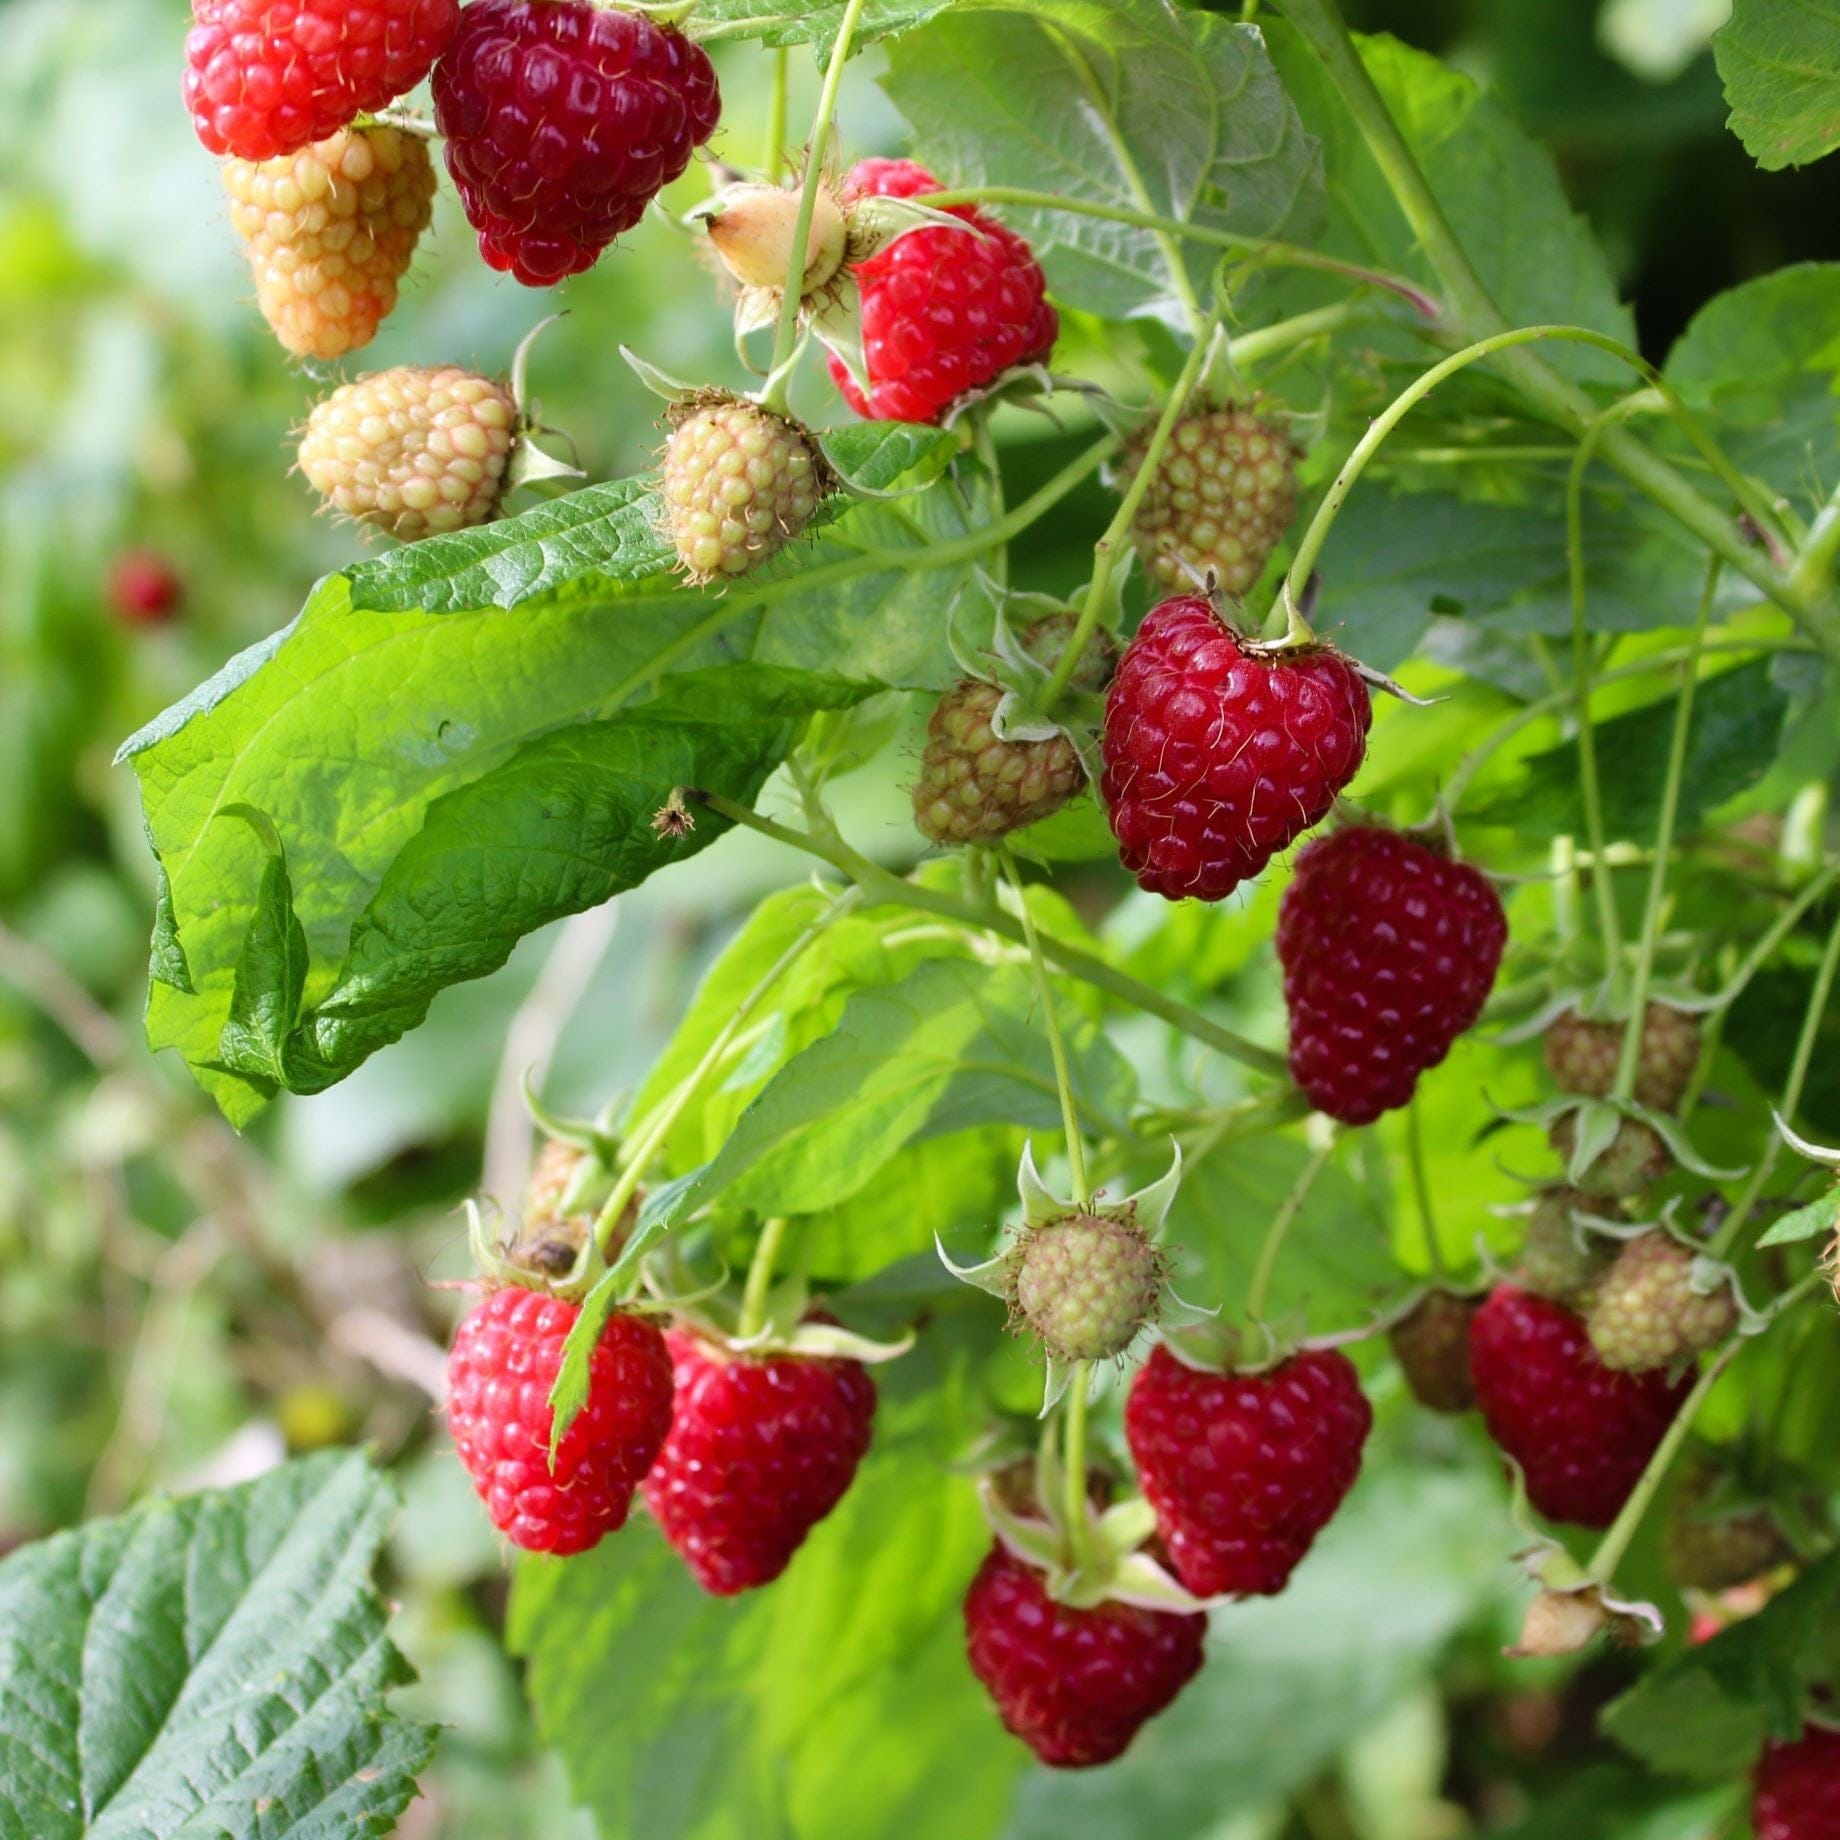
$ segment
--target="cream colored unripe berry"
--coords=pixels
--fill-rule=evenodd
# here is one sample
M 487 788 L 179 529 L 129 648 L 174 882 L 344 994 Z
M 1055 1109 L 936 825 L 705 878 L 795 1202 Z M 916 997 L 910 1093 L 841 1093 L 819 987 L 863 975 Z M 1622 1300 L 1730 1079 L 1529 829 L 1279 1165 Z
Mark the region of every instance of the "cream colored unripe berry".
M 770 185 L 736 185 L 725 195 L 720 209 L 705 219 L 711 244 L 732 276 L 746 288 L 783 288 L 790 267 L 801 194 Z M 839 270 L 846 251 L 847 231 L 842 209 L 828 186 L 817 189 L 807 241 L 802 296 L 823 287 Z
M 801 532 L 816 509 L 823 492 L 823 466 L 803 431 L 792 423 L 742 399 L 720 399 L 690 409 L 677 424 L 666 449 L 661 483 L 674 546 L 686 571 L 696 582 L 739 576 L 758 566 Z

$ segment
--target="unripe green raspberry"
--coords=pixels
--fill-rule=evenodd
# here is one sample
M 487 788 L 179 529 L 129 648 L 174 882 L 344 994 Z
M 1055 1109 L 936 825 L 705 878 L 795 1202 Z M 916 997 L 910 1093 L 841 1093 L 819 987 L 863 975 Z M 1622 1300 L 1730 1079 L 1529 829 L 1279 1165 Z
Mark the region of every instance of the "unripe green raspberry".
M 1556 1186 L 1542 1190 L 1534 1202 L 1514 1279 L 1522 1289 L 1568 1306 L 1579 1303 L 1613 1262 L 1618 1249 L 1617 1242 L 1601 1234 L 1581 1231 L 1572 1219 L 1575 1212 L 1591 1214 L 1590 1198 L 1575 1188 Z
M 1718 1473 L 1711 1463 L 1700 1457 L 1689 1465 L 1673 1500 L 1664 1537 L 1664 1554 L 1669 1575 L 1677 1587 L 1719 1592 L 1746 1583 L 1789 1559 L 1793 1551 L 1771 1512 L 1761 1507 L 1734 1507 L 1719 1511 L 1706 1508 L 1718 1484 Z
M 991 841 L 1054 813 L 1082 788 L 1083 774 L 1077 750 L 1064 733 L 1033 741 L 1003 741 L 992 726 L 1004 693 L 1000 686 L 966 677 L 941 697 L 928 722 L 928 740 L 913 797 L 915 824 L 933 843 L 960 844 Z
M 1252 587 L 1289 526 L 1295 511 L 1295 455 L 1288 434 L 1278 425 L 1242 408 L 1225 408 L 1180 419 L 1134 519 L 1131 535 L 1154 583 L 1171 590 L 1192 591 L 1193 579 L 1182 566 L 1214 571 L 1224 592 L 1241 597 Z M 1145 433 L 1126 449 L 1119 468 L 1121 478 L 1132 477 L 1149 441 Z
M 1675 1110 L 1696 1068 L 1699 1052 L 1699 1027 L 1692 1015 L 1657 1002 L 1645 1008 L 1633 1098 L 1644 1108 L 1663 1113 Z M 1624 1032 L 1622 1021 L 1590 1021 L 1568 1010 L 1552 1023 L 1544 1040 L 1546 1068 L 1562 1091 L 1600 1099 L 1613 1093 Z
M 328 504 L 346 516 L 375 526 L 404 541 L 476 526 L 496 512 L 517 431 L 518 415 L 511 394 L 497 383 L 455 367 L 403 367 L 363 377 L 338 389 L 312 410 L 299 450 L 299 468 Z
M 1108 687 L 1119 661 L 1120 650 L 1116 637 L 1104 628 L 1096 626 L 1090 633 L 1079 660 L 1068 681 L 1069 689 L 1098 695 Z M 1069 611 L 1042 616 L 1030 624 L 1021 635 L 1021 648 L 1052 674 L 1078 626 L 1079 616 Z
M 1029 1231 L 1010 1257 L 1012 1322 L 1030 1329 L 1049 1354 L 1068 1361 L 1100 1360 L 1122 1355 L 1139 1331 L 1156 1317 L 1167 1261 L 1133 1220 L 1078 1212 Z
M 1595 1290 L 1585 1323 L 1593 1345 L 1606 1367 L 1635 1373 L 1661 1368 L 1692 1358 L 1722 1340 L 1736 1324 L 1737 1312 L 1728 1284 L 1702 1295 L 1690 1283 L 1695 1252 L 1663 1231 L 1654 1231 L 1627 1242 Z
M 805 529 L 823 493 L 822 465 L 810 442 L 796 425 L 749 402 L 729 397 L 690 408 L 678 423 L 667 446 L 663 470 L 663 492 L 676 551 L 691 580 L 701 582 L 743 575 L 773 555 Z
M 1434 1289 L 1426 1294 L 1410 1313 L 1388 1330 L 1389 1343 L 1413 1397 L 1429 1410 L 1452 1415 L 1467 1411 L 1474 1400 L 1468 1360 L 1469 1323 L 1481 1300 Z
M 1664 1142 L 1652 1128 L 1635 1119 L 1623 1118 L 1611 1143 L 1576 1181 L 1577 1188 L 1592 1198 L 1625 1200 L 1635 1198 L 1666 1174 L 1673 1163 Z M 1569 1165 L 1576 1136 L 1576 1113 L 1567 1112 L 1556 1121 L 1549 1134 L 1551 1143 Z

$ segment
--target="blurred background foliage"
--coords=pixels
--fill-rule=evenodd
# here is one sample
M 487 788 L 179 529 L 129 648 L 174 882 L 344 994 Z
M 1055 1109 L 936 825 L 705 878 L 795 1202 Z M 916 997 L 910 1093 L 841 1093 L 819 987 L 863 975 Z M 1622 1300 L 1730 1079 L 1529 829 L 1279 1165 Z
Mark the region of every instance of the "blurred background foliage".
M 426 1284 L 465 1269 L 459 1198 L 522 1176 L 515 1076 L 536 1060 L 557 1106 L 589 1112 L 643 1078 L 702 969 L 788 863 L 745 835 L 622 899 L 617 914 L 526 941 L 501 974 L 443 995 L 425 1027 L 320 1098 L 282 1100 L 239 1142 L 174 1064 L 148 1058 L 138 1030 L 153 887 L 130 775 L 109 764 L 119 738 L 294 612 L 314 578 L 362 553 L 355 533 L 318 518 L 289 465 L 289 435 L 327 380 L 288 365 L 255 312 L 214 173 L 177 102 L 182 0 L 9 0 L 0 9 L 0 1549 L 121 1505 L 147 1488 L 235 1480 L 290 1450 L 367 1440 L 398 1464 L 409 1503 L 392 1551 L 403 1643 L 425 1675 L 416 1700 L 452 1729 L 405 1835 L 542 1840 L 585 1832 L 532 1734 L 501 1634 L 507 1579 L 498 1547 L 433 1429 L 432 1392 L 454 1299 Z M 1629 1675 L 1614 1656 L 1573 1677 L 1497 1659 L 1513 1610 L 1494 1467 L 1475 1438 L 1406 1410 L 1396 1377 L 1380 1377 L 1376 1480 L 1323 1543 L 1310 1591 L 1239 1615 L 1239 1645 L 1144 1743 L 1146 1764 L 1097 1785 L 1030 1775 L 1013 1807 L 1012 1834 L 1417 1840 L 1473 1831 L 1446 1792 L 1499 1834 L 1667 1836 L 1714 1831 L 1732 1797 L 1687 1796 L 1621 1766 L 1591 1733 L 1592 1713 Z M 1840 257 L 1829 169 L 1762 176 L 1729 135 L 1706 41 L 1724 9 L 1705 0 L 1355 0 L 1354 24 L 1397 33 L 1482 78 L 1555 154 L 1572 197 L 1601 238 L 1655 360 L 1707 298 L 1796 259 Z M 640 471 L 661 442 L 658 408 L 618 355 L 625 342 L 674 375 L 740 383 L 716 286 L 691 237 L 655 219 L 565 295 L 534 369 L 546 419 L 573 432 L 592 477 Z M 484 271 L 447 190 L 402 302 L 360 368 L 435 359 L 500 369 L 544 304 Z M 1144 940 L 1138 972 L 1212 991 L 1269 933 L 1272 891 L 1224 915 L 1179 914 L 1152 938 L 1134 896 L 1095 872 L 1075 890 L 1116 941 Z M 1466 1092 L 1438 1090 L 1432 1185 L 1463 1200 L 1462 1247 L 1515 1185 L 1470 1148 L 1483 1082 L 1504 1102 L 1531 1095 L 1525 1059 L 1479 1048 Z M 1062 589 L 1084 578 L 1105 502 L 1096 484 L 1030 533 L 1013 558 L 1019 581 Z M 901 795 L 911 742 L 838 789 L 845 829 L 891 856 L 914 853 Z M 762 53 L 725 49 L 724 156 L 754 163 L 765 137 Z M 173 618 L 135 623 L 110 606 L 110 568 L 135 550 L 165 558 L 182 588 Z M 841 119 L 851 154 L 900 149 L 901 125 L 874 85 L 876 52 L 852 68 Z M 1733 1018 L 1762 1067 L 1790 1036 L 1805 982 L 1791 971 Z M 1013 496 L 1052 471 L 1066 451 L 1049 423 L 1017 417 L 1004 433 Z M 1828 1084 L 1809 1107 L 1840 1136 L 1840 1058 L 1824 1055 Z M 1380 1202 L 1353 1182 L 1318 1193 L 1329 1221 Z M 1276 990 L 1235 992 L 1246 1027 L 1273 1023 Z M 816 78 L 794 58 L 791 119 L 809 116 Z M 1288 1179 L 1249 1156 L 1235 1178 L 1261 1194 Z M 1182 1089 L 1186 1068 L 1141 1066 L 1146 1092 Z M 1075 325 L 1072 370 L 1106 369 Z M 709 183 L 696 168 L 671 195 L 687 208 Z M 1383 802 L 1390 755 L 1381 746 L 1368 790 Z M 1426 1550 L 1415 1529 L 1444 1526 L 1452 1550 Z M 1206 1752 L 1207 1772 L 1158 1767 Z

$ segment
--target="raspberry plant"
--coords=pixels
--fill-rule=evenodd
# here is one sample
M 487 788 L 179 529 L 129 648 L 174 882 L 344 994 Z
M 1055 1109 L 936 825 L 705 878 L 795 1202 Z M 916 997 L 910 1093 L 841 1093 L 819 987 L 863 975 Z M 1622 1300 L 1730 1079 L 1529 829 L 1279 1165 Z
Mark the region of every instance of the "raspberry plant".
M 1809 263 L 1731 289 L 1651 355 L 1545 154 L 1472 80 L 1311 0 L 1213 12 L 1171 0 L 684 0 L 197 1 L 182 90 L 280 346 L 316 364 L 390 342 L 377 370 L 299 377 L 298 472 L 344 523 L 296 621 L 241 653 L 125 743 L 158 876 L 146 1029 L 241 1132 L 439 1037 L 442 994 L 498 972 L 535 935 L 559 984 L 604 955 L 621 1000 L 581 1118 L 535 1073 L 523 1095 L 543 1145 L 474 1209 L 438 1394 L 447 1509 L 505 1536 L 508 1642 L 571 1800 L 614 1837 L 1113 1834 L 1495 1832 L 1458 1776 L 1391 1825 L 1363 1803 L 1356 1740 L 1440 1662 L 1579 1691 L 1619 1832 L 1840 1833 L 1840 1506 L 1836 1048 L 1840 269 Z M 1 1804 L 19 1833 L 390 1831 L 434 1748 L 371 1587 L 390 1485 L 355 1452 L 71 1530 L 0 1563 Z M 614 420 L 658 424 L 643 470 L 598 478 L 606 430 L 548 427 L 532 386 L 563 375 L 551 307 L 611 298 L 679 237 L 707 259 L 671 313 L 720 339 L 626 340 Z M 641 1059 L 659 993 L 607 943 L 611 916 L 695 897 L 748 874 L 750 910 L 700 955 L 697 991 Z M 1790 0 L 1741 0 L 1721 48 L 1738 132 L 1766 163 L 1825 152 L 1829 104 L 1758 72 Z M 435 168 L 444 165 L 497 316 L 398 312 L 459 229 Z M 167 620 L 180 577 L 131 550 L 109 590 L 123 621 Z M 856 144 L 860 53 L 905 127 Z M 788 125 L 801 49 L 816 69 L 810 128 Z M 519 1124 L 516 1027 L 492 1118 Z M 1265 1743 L 1252 1703 L 1303 1729 Z

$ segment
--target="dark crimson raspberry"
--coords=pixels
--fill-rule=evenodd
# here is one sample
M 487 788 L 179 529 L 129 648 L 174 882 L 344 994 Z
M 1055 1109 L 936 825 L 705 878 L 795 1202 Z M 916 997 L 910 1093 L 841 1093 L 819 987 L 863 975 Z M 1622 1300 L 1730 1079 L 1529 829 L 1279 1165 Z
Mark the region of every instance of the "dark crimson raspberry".
M 1195 1595 L 1272 1595 L 1280 1592 L 1355 1482 L 1373 1415 L 1350 1361 L 1333 1350 L 1304 1350 L 1265 1373 L 1215 1373 L 1189 1368 L 1160 1343 L 1134 1379 L 1125 1408 L 1126 1437 L 1171 1562 L 1182 1583 Z
M 706 1592 L 725 1597 L 778 1578 L 809 1533 L 843 1498 L 869 1445 L 877 1395 L 864 1366 L 852 1360 L 788 1355 L 756 1356 L 724 1351 L 682 1329 L 667 1336 L 674 1368 L 676 1400 L 669 1439 L 645 1483 L 646 1505 Z
M 1171 598 L 1151 610 L 1123 656 L 1108 693 L 1104 722 L 1102 790 L 1124 865 L 1146 890 L 1171 898 L 1221 899 L 1324 816 L 1361 764 L 1372 713 L 1367 686 L 1348 660 L 1326 646 L 1263 654 L 1230 630 L 1205 598 Z
M 376 110 L 421 82 L 454 33 L 460 14 L 460 0 L 193 0 L 195 24 L 188 37 L 184 97 L 200 140 L 213 153 L 259 162 L 291 153 L 348 126 L 361 113 Z
M 178 612 L 183 600 L 183 584 L 177 571 L 162 554 L 148 550 L 129 550 L 118 555 L 110 566 L 107 585 L 109 604 L 123 622 L 132 625 L 155 625 L 167 622 Z
M 999 223 L 966 205 L 950 209 L 978 233 L 973 236 L 938 225 L 908 232 L 853 270 L 860 288 L 864 360 L 871 388 L 866 398 L 837 356 L 830 359 L 831 375 L 855 412 L 868 418 L 933 423 L 961 396 L 989 385 L 1012 367 L 1046 360 L 1058 333 L 1058 315 L 1045 298 L 1045 279 L 1026 242 Z M 943 189 L 930 172 L 908 160 L 869 159 L 853 168 L 847 188 L 857 195 L 909 198 Z
M 1475 1023 L 1492 987 L 1508 936 L 1500 897 L 1484 875 L 1399 832 L 1357 825 L 1312 842 L 1301 852 L 1281 905 L 1276 940 L 1290 1022 L 1290 1069 L 1314 1107 L 1347 1125 L 1362 1125 L 1409 1102 L 1420 1074 L 1442 1061 L 1457 1038 Z
M 1674 1111 L 1692 1078 L 1700 1053 L 1700 1029 L 1693 1015 L 1664 1004 L 1650 1002 L 1644 1011 L 1633 1096 L 1642 1107 L 1664 1113 Z M 1609 1096 L 1614 1088 L 1625 1028 L 1624 1021 L 1592 1021 L 1568 1010 L 1553 1021 L 1543 1041 L 1545 1066 L 1562 1091 L 1600 1098 Z
M 554 1418 L 548 1398 L 562 1363 L 564 1343 L 580 1307 L 542 1292 L 513 1286 L 494 1291 L 470 1311 L 458 1327 L 448 1359 L 448 1417 L 455 1446 L 497 1528 L 522 1549 L 550 1554 L 578 1554 L 624 1524 L 634 1492 L 664 1445 L 672 1420 L 672 1372 L 663 1335 L 647 1318 L 618 1312 L 609 1319 L 593 1352 L 587 1401 L 560 1441 L 553 1470 L 548 1456 Z
M 529 286 L 547 286 L 588 268 L 617 236 L 633 227 L 662 187 L 679 176 L 717 124 L 720 102 L 717 78 L 705 52 L 676 29 L 634 13 L 596 7 L 583 0 L 473 0 L 433 74 L 436 122 L 446 139 L 446 160 L 487 264 Z
M 1808 1724 L 1797 1741 L 1770 1744 L 1756 1768 L 1752 1823 L 1756 1840 L 1840 1840 L 1840 1729 Z
M 1507 1285 L 1498 1286 L 1470 1324 L 1470 1366 L 1476 1398 L 1492 1439 L 1522 1467 L 1531 1504 L 1546 1518 L 1594 1528 L 1607 1527 L 1625 1502 L 1688 1392 L 1691 1381 L 1670 1382 L 1665 1373 L 1630 1374 L 1614 1372 L 1598 1360 L 1582 1321 L 1565 1307 Z
M 1468 1366 L 1469 1321 L 1479 1306 L 1478 1299 L 1435 1289 L 1427 1293 L 1412 1311 L 1388 1331 L 1389 1343 L 1415 1400 L 1429 1409 L 1446 1415 L 1466 1412 L 1474 1401 Z
M 1042 1762 L 1056 1768 L 1081 1768 L 1107 1763 L 1123 1753 L 1144 1723 L 1167 1707 L 1202 1665 L 1207 1619 L 1202 1615 L 1152 1610 L 1108 1600 L 1088 1609 L 1061 1604 L 1048 1595 L 1044 1574 L 999 1545 L 993 1547 L 970 1586 L 964 1605 L 970 1667 L 992 1697 L 1007 1729 L 1025 1742 Z

